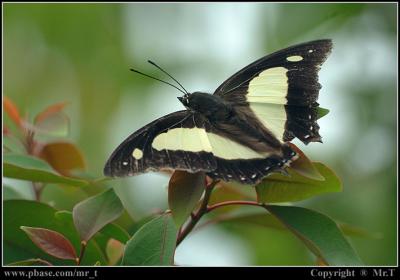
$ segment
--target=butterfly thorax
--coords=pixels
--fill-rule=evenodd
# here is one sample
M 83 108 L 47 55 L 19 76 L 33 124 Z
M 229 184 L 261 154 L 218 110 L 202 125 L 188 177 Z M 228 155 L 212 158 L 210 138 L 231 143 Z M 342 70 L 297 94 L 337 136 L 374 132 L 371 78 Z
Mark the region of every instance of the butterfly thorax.
M 188 97 L 183 99 L 182 102 L 188 109 L 196 112 L 201 114 L 205 117 L 211 122 L 217 122 L 229 120 L 233 114 L 233 110 L 231 106 L 221 98 L 219 96 L 213 95 L 207 93 L 199 92 L 195 92 L 188 95 Z

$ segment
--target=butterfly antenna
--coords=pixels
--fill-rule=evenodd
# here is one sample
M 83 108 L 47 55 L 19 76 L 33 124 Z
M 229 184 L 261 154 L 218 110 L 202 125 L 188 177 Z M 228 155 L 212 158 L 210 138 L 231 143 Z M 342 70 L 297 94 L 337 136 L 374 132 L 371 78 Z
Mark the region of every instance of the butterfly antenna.
M 130 70 L 133 72 L 137 73 L 142 75 L 153 79 L 169 85 L 173 87 L 181 92 L 185 95 L 188 93 L 186 92 L 174 85 L 170 83 L 157 78 L 144 73 L 132 68 Z
M 172 76 L 167 72 L 164 70 L 159 66 L 157 64 L 150 60 L 148 60 L 148 63 L 152 64 L 154 66 L 160 70 L 167 75 L 173 80 L 184 90 L 186 94 L 184 95 L 188 95 L 189 94 L 187 90 L 183 87 L 181 83 L 180 83 Z

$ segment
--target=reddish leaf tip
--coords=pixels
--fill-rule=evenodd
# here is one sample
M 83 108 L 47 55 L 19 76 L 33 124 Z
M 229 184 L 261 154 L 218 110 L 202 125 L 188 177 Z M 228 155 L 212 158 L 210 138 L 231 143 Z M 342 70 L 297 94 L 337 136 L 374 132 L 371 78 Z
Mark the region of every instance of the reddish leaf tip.
M 34 122 L 35 124 L 42 121 L 46 119 L 52 115 L 59 112 L 63 110 L 64 108 L 68 103 L 69 102 L 61 102 L 49 106 L 44 110 L 40 113 L 36 115 Z
M 8 97 L 4 96 L 3 99 L 3 106 L 5 111 L 8 115 L 14 122 L 16 124 L 20 127 L 22 127 L 22 122 L 19 111 L 17 107 Z

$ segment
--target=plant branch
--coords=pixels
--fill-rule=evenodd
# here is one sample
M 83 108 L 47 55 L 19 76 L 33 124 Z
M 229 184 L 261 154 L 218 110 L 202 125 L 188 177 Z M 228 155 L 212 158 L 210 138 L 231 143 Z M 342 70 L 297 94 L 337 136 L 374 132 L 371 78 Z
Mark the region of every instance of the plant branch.
M 84 241 L 81 241 L 80 255 L 79 256 L 76 261 L 77 265 L 79 266 L 81 263 L 82 259 L 84 255 L 85 250 L 87 245 L 87 242 L 83 240 Z
M 180 232 L 177 238 L 177 246 L 184 240 L 186 236 L 190 233 L 201 218 L 202 216 L 208 212 L 208 203 L 210 199 L 211 195 L 213 189 L 219 181 L 220 180 L 215 180 L 210 183 L 210 184 L 206 186 L 205 191 L 204 197 L 198 210 L 195 214 L 193 212 L 191 215 L 190 220 L 186 226 L 180 230 Z
M 32 182 L 32 187 L 34 192 L 35 198 L 36 201 L 40 202 L 41 197 L 41 193 L 43 189 L 44 185 L 44 184 L 36 182 Z
M 252 201 L 243 201 L 240 200 L 236 201 L 226 201 L 212 205 L 207 207 L 207 213 L 216 209 L 220 207 L 226 206 L 237 205 L 248 205 L 264 207 L 264 204 Z

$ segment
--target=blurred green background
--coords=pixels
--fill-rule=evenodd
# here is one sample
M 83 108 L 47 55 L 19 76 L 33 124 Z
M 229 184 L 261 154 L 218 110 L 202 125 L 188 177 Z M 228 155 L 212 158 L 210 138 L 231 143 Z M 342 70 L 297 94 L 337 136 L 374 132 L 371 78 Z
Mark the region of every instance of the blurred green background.
M 71 135 L 67 138 L 77 143 L 85 155 L 89 173 L 101 177 L 104 163 L 115 147 L 131 133 L 158 117 L 183 108 L 177 100 L 179 92 L 160 83 L 132 73 L 128 68 L 133 67 L 164 79 L 164 75 L 145 62 L 149 59 L 154 60 L 172 74 L 190 91 L 202 91 L 211 92 L 230 75 L 251 62 L 273 51 L 293 44 L 321 38 L 331 38 L 334 43 L 333 52 L 321 69 L 319 82 L 323 85 L 319 101 L 322 107 L 330 109 L 330 113 L 319 121 L 324 144 L 312 144 L 306 147 L 299 142 L 294 141 L 313 160 L 324 162 L 334 170 L 344 182 L 344 192 L 337 194 L 326 194 L 297 204 L 322 212 L 337 220 L 361 227 L 378 236 L 378 238 L 351 238 L 352 243 L 366 265 L 395 265 L 397 261 L 397 101 L 396 74 L 397 4 L 276 4 L 272 3 L 114 4 L 16 4 L 3 4 L 3 94 L 11 98 L 21 110 L 32 116 L 48 105 L 64 101 L 70 102 L 65 112 L 71 117 Z M 176 262 L 180 264 L 203 265 L 313 265 L 315 261 L 304 245 L 291 234 L 271 229 L 230 225 L 214 225 L 194 233 L 177 249 Z M 167 207 L 167 176 L 153 173 L 122 180 L 115 187 L 131 218 L 136 220 Z M 71 209 L 74 204 L 86 197 L 76 189 L 46 188 L 43 199 L 61 209 Z M 25 194 L 28 199 L 31 195 L 28 189 Z

